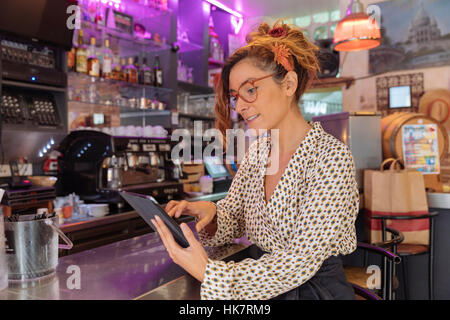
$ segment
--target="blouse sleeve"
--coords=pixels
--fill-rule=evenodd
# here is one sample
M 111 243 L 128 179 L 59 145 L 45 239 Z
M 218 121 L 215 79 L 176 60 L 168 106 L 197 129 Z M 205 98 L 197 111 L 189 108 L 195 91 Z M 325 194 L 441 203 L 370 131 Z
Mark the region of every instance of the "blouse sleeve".
M 323 159 L 319 159 L 308 181 L 291 237 L 286 243 L 285 248 L 264 255 L 258 260 L 248 258 L 238 263 L 232 261 L 227 263 L 209 259 L 201 289 L 201 299 L 270 299 L 301 285 L 311 278 L 319 269 L 325 259 L 332 255 L 345 254 L 350 253 L 356 249 L 356 234 L 354 224 L 359 208 L 359 195 L 355 175 L 353 158 L 348 148 L 343 146 L 338 157 L 326 154 Z
M 244 158 L 233 180 L 226 197 L 216 203 L 216 212 L 217 230 L 213 236 L 211 235 L 204 229 L 198 233 L 200 242 L 205 246 L 220 246 L 229 243 L 233 243 L 234 239 L 242 237 L 245 232 L 245 223 L 243 210 L 244 206 L 244 191 L 246 187 L 248 164 L 248 152 Z

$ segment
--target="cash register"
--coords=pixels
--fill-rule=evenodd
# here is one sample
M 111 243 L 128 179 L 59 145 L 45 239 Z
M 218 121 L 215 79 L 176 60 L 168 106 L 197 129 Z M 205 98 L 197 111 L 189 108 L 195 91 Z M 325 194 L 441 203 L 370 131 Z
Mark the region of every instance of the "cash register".
M 222 160 L 218 157 L 214 156 L 208 156 L 203 159 L 206 171 L 213 180 L 213 193 L 226 192 L 231 187 L 232 177 L 230 173 L 224 165 Z

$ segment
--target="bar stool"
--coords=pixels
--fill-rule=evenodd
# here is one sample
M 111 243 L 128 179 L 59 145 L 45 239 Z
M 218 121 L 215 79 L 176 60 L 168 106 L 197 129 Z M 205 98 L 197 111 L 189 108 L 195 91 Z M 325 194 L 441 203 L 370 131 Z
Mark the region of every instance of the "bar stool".
M 354 283 L 350 283 L 354 290 L 356 298 L 356 300 L 383 300 L 381 297 L 369 290 L 358 285 Z M 357 298 L 360 297 L 359 299 Z
M 429 245 L 421 245 L 402 243 L 399 244 L 396 249 L 398 255 L 402 258 L 403 284 L 403 288 L 405 299 L 408 300 L 407 271 L 406 257 L 414 255 L 429 254 L 429 260 L 428 264 L 429 268 L 428 279 L 429 292 L 428 292 L 430 300 L 434 300 L 434 223 L 434 219 L 438 214 L 438 212 L 429 212 L 431 213 L 420 215 L 382 215 L 384 216 L 376 215 L 372 215 L 371 218 L 376 219 L 380 219 L 382 223 L 382 236 L 383 242 L 386 238 L 386 233 L 389 229 L 386 225 L 386 220 L 406 220 L 429 219 Z
M 369 252 L 376 253 L 382 257 L 382 282 L 380 290 L 382 299 L 392 300 L 394 295 L 393 294 L 396 280 L 394 276 L 395 272 L 395 265 L 400 263 L 401 257 L 382 247 L 358 241 L 357 248 L 363 250 L 368 253 Z M 345 266 L 344 269 L 347 280 L 355 289 L 356 286 L 363 288 L 366 292 L 367 290 L 372 294 L 377 295 L 378 291 L 375 292 L 367 287 L 367 281 L 370 276 L 366 271 L 367 260 L 365 257 L 364 262 L 365 267 Z M 400 232 L 397 237 L 394 237 L 394 241 L 402 242 L 403 236 Z

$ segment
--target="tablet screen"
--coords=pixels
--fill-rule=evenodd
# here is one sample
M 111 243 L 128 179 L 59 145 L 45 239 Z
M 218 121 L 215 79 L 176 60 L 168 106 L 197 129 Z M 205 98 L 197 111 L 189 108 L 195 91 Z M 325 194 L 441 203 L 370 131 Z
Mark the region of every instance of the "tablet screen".
M 175 241 L 181 246 L 185 248 L 190 246 L 177 222 L 166 213 L 157 203 L 151 196 L 122 191 L 120 194 L 137 212 L 156 233 L 155 227 L 151 221 L 157 214 L 161 218 L 171 232 L 174 237 Z

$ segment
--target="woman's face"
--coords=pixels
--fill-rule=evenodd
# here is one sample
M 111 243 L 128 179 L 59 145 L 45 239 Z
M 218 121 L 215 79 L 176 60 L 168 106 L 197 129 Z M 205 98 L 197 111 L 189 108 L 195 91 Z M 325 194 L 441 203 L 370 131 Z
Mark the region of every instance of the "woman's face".
M 262 129 L 269 130 L 273 128 L 277 128 L 278 123 L 287 115 L 288 108 L 292 97 L 287 96 L 283 86 L 276 83 L 273 77 L 269 77 L 255 82 L 254 86 L 256 89 L 257 97 L 255 101 L 250 103 L 243 100 L 239 96 L 236 103 L 236 110 L 243 118 L 250 129 Z M 237 63 L 231 70 L 229 78 L 229 84 L 230 94 L 237 94 L 239 89 L 243 83 L 269 75 L 274 72 L 261 70 L 260 68 L 256 67 L 251 59 L 247 58 Z

